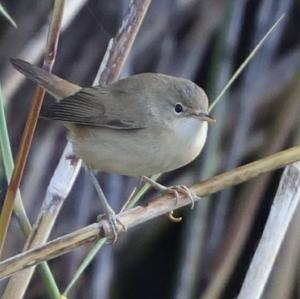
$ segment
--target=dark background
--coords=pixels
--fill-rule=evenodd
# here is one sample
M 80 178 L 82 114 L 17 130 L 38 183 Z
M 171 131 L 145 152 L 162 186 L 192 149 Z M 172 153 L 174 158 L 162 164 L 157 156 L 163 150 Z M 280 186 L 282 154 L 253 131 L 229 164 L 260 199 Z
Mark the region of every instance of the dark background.
M 218 123 L 210 128 L 207 144 L 202 154 L 190 165 L 163 176 L 161 182 L 167 185 L 179 183 L 190 184 L 287 147 L 299 143 L 300 81 L 300 2 L 296 0 L 153 0 L 121 76 L 144 72 L 159 72 L 189 78 L 204 88 L 212 101 L 235 70 L 282 13 L 286 14 L 285 18 L 269 37 L 265 44 L 231 89 L 212 112 Z M 143 224 L 121 236 L 116 244 L 106 246 L 97 256 L 76 285 L 68 298 L 150 298 L 174 298 L 178 299 L 199 298 L 233 298 L 237 295 L 263 229 L 282 171 L 277 171 L 215 195 L 196 204 L 194 211 L 188 208 L 175 212 L 185 218 L 181 224 L 171 223 L 165 216 Z M 40 65 L 53 1 L 0 1 L 18 24 L 18 29 L 13 28 L 4 18 L 0 17 L 0 78 L 6 102 L 8 126 L 14 155 L 17 151 L 21 136 L 35 90 L 34 84 L 21 77 L 9 64 L 9 57 L 19 57 Z M 65 14 L 71 13 L 73 5 L 82 4 L 62 33 L 53 72 L 83 86 L 91 85 L 99 67 L 109 39 L 114 36 L 122 21 L 128 2 L 124 0 L 96 1 L 67 1 Z M 66 143 L 65 130 L 54 123 L 40 120 L 36 132 L 21 189 L 26 209 L 32 222 L 36 219 L 45 191 Z M 299 211 L 288 234 L 263 298 L 299 298 L 300 250 Z M 101 211 L 89 179 L 82 170 L 57 220 L 51 239 L 91 223 Z M 136 179 L 100 173 L 99 179 L 113 207 L 118 211 L 136 184 Z M 49 262 L 59 287 L 63 290 L 70 280 L 79 263 L 88 250 L 87 246 Z M 8 257 L 21 251 L 24 241 L 17 223 L 13 218 L 4 255 Z M 47 298 L 40 278 L 36 272 L 25 298 Z M 0 200 L 4 197 L 7 184 L 1 162 L 0 174 L 1 189 Z M 230 267 L 218 285 L 216 279 L 224 267 Z M 142 201 L 147 202 L 155 193 L 150 191 Z

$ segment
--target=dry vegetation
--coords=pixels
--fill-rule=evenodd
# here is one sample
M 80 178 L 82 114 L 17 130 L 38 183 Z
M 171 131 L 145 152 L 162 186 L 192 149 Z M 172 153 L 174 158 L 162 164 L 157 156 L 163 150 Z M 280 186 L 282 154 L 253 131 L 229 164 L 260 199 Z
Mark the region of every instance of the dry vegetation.
M 299 125 L 300 99 L 300 37 L 299 33 L 300 3 L 296 0 L 162 0 L 152 2 L 121 73 L 121 77 L 140 72 L 160 72 L 189 78 L 204 88 L 213 100 L 233 73 L 257 43 L 280 16 L 285 13 L 285 18 L 270 36 L 247 68 L 215 108 L 212 114 L 218 121 L 210 130 L 206 147 L 198 159 L 182 169 L 163 175 L 160 181 L 167 185 L 180 183 L 190 185 L 241 165 L 298 144 L 300 139 Z M 254 253 L 261 254 L 252 266 L 239 298 L 256 298 L 263 287 L 263 298 L 275 299 L 300 297 L 299 277 L 300 273 L 300 246 L 299 217 L 294 217 L 273 268 L 272 263 L 289 222 L 295 212 L 299 197 L 299 166 L 297 163 L 287 169 L 281 182 L 267 227 L 267 238 L 278 233 L 278 241 L 267 251 L 275 255 L 264 255 L 264 244 L 256 251 L 282 174 L 281 170 L 264 175 L 206 198 L 196 204 L 194 210 L 186 208 L 175 211 L 176 215 L 184 216 L 181 224 L 171 223 L 166 217 L 160 217 L 136 226 L 120 236 L 117 244 L 104 246 L 68 293 L 68 298 L 174 298 L 178 299 L 201 298 L 233 298 L 238 296 Z M 31 223 L 38 219 L 40 232 L 30 239 L 26 247 L 45 242 L 51 231 L 50 240 L 92 224 L 101 211 L 91 182 L 79 163 L 71 167 L 62 159 L 59 167 L 65 169 L 60 200 L 53 201 L 53 188 L 57 186 L 57 173 L 53 175 L 66 144 L 65 131 L 56 124 L 39 120 L 21 186 L 22 198 Z M 65 5 L 63 25 L 53 72 L 81 85 L 92 85 L 110 39 L 117 35 L 111 56 L 107 56 L 95 82 L 114 80 L 119 72 L 112 72 L 111 65 L 116 60 L 120 71 L 125 53 L 134 37 L 134 33 L 125 36 L 119 29 L 128 12 L 128 1 L 80 1 L 68 0 Z M 15 29 L 4 17 L 0 17 L 0 78 L 7 110 L 7 121 L 12 149 L 15 158 L 34 93 L 34 85 L 23 78 L 8 63 L 9 57 L 20 57 L 37 64 L 42 62 L 53 1 L 11 1 L 1 1 L 19 27 Z M 88 244 L 48 262 L 60 292 L 64 291 L 82 260 L 92 246 Z M 133 178 L 101 173 L 99 179 L 113 207 L 119 211 L 138 181 Z M 11 222 L 2 258 L 14 256 L 22 251 L 25 241 L 16 216 Z M 55 292 L 50 292 L 39 274 L 45 267 L 36 271 L 24 298 L 55 298 Z M 22 274 L 9 280 L 10 288 L 25 291 L 27 282 Z M 5 196 L 7 185 L 3 162 L 0 163 L 1 201 Z M 144 205 L 155 195 L 151 189 L 139 202 Z M 262 272 L 268 284 L 258 286 L 255 281 Z M 1 292 L 5 290 L 8 280 L 1 280 Z M 73 178 L 77 178 L 65 202 Z M 125 42 L 125 48 L 118 47 L 120 41 Z M 257 292 L 250 295 L 249 287 Z M 262 255 L 267 264 L 260 263 Z M 136 3 L 146 3 L 149 1 L 132 1 Z

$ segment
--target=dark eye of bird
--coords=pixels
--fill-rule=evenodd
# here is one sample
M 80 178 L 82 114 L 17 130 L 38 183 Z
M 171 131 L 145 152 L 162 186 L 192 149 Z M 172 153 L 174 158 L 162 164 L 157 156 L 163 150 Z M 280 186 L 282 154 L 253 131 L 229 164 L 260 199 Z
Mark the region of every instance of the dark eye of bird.
M 179 114 L 180 113 L 183 111 L 183 106 L 179 103 L 178 102 L 175 106 L 175 112 Z

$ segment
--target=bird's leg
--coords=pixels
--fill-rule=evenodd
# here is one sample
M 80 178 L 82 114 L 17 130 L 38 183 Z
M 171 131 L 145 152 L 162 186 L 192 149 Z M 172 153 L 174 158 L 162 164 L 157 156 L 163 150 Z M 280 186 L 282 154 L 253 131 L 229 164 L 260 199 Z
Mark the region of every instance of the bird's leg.
M 126 230 L 126 226 L 122 223 L 121 223 L 116 214 L 109 204 L 99 183 L 94 173 L 90 170 L 88 170 L 89 173 L 93 184 L 97 193 L 98 196 L 105 211 L 105 213 L 108 218 L 108 219 L 113 236 L 113 243 L 117 241 L 118 230 L 117 228 L 118 222 L 122 227 L 125 232 Z
M 149 183 L 152 187 L 162 193 L 170 194 L 174 196 L 175 196 L 176 204 L 177 205 L 179 201 L 179 194 L 182 194 L 190 199 L 191 203 L 191 209 L 195 208 L 194 207 L 194 204 L 195 198 L 199 198 L 194 192 L 184 185 L 176 185 L 168 187 L 165 186 L 155 181 L 148 177 L 142 175 L 141 179 L 145 182 Z

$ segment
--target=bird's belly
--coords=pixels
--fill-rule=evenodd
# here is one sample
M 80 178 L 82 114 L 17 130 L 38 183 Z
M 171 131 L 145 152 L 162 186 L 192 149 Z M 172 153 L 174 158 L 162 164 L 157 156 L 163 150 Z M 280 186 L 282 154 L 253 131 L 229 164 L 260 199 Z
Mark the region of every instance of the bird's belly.
M 73 145 L 75 154 L 82 159 L 85 164 L 90 168 L 95 170 L 115 173 L 132 176 L 150 175 L 169 171 L 180 167 L 190 162 L 198 155 L 202 148 L 205 141 L 200 131 L 193 136 L 177 135 L 168 131 L 151 134 L 146 129 L 136 130 L 114 130 L 113 133 L 110 129 L 98 128 L 90 129 L 80 128 L 80 130 L 72 131 L 69 138 Z

